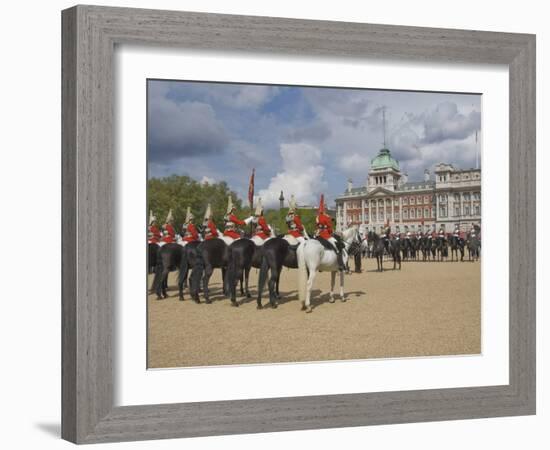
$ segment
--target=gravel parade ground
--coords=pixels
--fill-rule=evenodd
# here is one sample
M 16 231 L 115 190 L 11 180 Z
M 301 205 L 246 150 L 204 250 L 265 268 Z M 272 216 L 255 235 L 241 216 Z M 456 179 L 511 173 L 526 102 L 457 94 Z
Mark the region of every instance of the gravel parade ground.
M 169 298 L 157 301 L 155 295 L 148 295 L 148 367 L 154 368 L 354 359 L 472 354 L 481 353 L 481 262 L 404 262 L 401 271 L 388 269 L 381 273 L 376 271 L 375 259 L 363 259 L 363 273 L 344 276 L 347 302 L 341 302 L 337 294 L 335 303 L 329 303 L 330 273 L 322 273 L 317 275 L 312 297 L 313 312 L 309 315 L 300 310 L 297 291 L 297 271 L 285 269 L 281 275 L 280 290 L 282 298 L 277 309 L 265 308 L 257 311 L 255 298 L 258 270 L 252 269 L 250 277 L 251 299 L 240 297 L 241 307 L 234 308 L 221 292 L 221 272 L 216 269 L 210 283 L 212 304 L 195 304 L 186 292 L 185 302 L 177 300 L 176 273 L 169 274 Z M 393 263 L 385 261 L 385 268 L 393 268 Z M 265 306 L 268 302 L 267 291 L 262 301 Z

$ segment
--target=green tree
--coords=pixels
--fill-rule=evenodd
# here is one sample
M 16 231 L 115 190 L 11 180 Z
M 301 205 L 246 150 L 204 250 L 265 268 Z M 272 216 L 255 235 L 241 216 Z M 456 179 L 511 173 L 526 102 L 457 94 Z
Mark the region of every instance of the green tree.
M 242 203 L 235 192 L 231 191 L 226 182 L 212 183 L 200 183 L 187 176 L 172 175 L 164 178 L 150 178 L 147 183 L 147 199 L 148 211 L 152 210 L 157 217 L 160 224 L 163 224 L 170 208 L 172 210 L 178 231 L 185 218 L 187 206 L 189 206 L 196 219 L 196 223 L 202 223 L 207 204 L 211 204 L 215 222 L 219 228 L 223 228 L 223 219 L 227 206 L 227 199 L 230 194 L 239 213 L 249 214 L 248 207 L 243 213 Z

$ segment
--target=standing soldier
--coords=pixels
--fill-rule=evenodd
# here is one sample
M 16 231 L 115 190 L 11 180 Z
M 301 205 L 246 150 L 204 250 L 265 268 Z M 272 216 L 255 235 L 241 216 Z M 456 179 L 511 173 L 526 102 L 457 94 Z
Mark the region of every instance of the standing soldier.
M 183 237 L 179 244 L 184 246 L 188 243 L 200 240 L 198 231 L 196 227 L 193 222 L 195 216 L 191 212 L 190 207 L 187 208 L 186 216 L 184 224 L 182 228 L 183 233 Z
M 162 236 L 160 229 L 158 227 L 157 219 L 154 215 L 152 211 L 150 211 L 149 219 L 148 236 L 148 244 L 159 244 L 161 240 Z
M 204 239 L 207 240 L 213 239 L 219 237 L 219 233 L 213 220 L 213 215 L 211 209 L 211 205 L 208 203 L 203 222 L 204 230 Z
M 294 238 L 299 242 L 305 241 L 304 232 L 304 228 L 300 218 L 296 211 L 297 207 L 294 195 L 291 195 L 289 202 L 289 210 L 285 219 L 286 223 L 288 227 L 288 234 Z
M 268 225 L 263 214 L 264 214 L 264 210 L 261 202 L 261 198 L 258 199 L 255 211 L 255 216 L 254 220 L 256 224 L 255 234 L 252 239 L 256 245 L 263 245 L 264 241 L 271 237 L 271 230 Z
M 163 226 L 163 235 L 161 245 L 172 243 L 176 242 L 176 236 L 175 229 L 173 225 L 174 219 L 172 212 L 171 208 L 168 213 L 165 224 Z
M 338 265 L 341 272 L 346 270 L 345 264 L 344 266 L 341 250 L 337 245 L 337 241 L 333 234 L 332 220 L 330 216 L 325 213 L 324 196 L 325 195 L 321 194 L 320 205 L 319 204 L 318 214 L 316 218 L 317 231 L 317 235 L 331 243 L 336 253 Z

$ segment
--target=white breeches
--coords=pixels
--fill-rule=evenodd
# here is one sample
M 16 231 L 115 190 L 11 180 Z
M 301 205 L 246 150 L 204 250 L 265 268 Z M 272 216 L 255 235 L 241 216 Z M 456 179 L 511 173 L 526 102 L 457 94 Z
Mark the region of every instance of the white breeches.
M 228 236 L 222 235 L 221 234 L 220 239 L 222 239 L 228 246 L 230 245 L 236 240 Z
M 260 237 L 255 235 L 251 239 L 254 243 L 254 244 L 258 246 L 262 246 L 266 241 L 272 238 L 273 237 L 269 237 L 266 239 L 265 240 Z
M 283 239 L 285 239 L 290 245 L 294 246 L 304 242 L 305 240 L 306 239 L 302 236 L 301 236 L 297 238 L 294 236 L 290 234 L 286 234 Z

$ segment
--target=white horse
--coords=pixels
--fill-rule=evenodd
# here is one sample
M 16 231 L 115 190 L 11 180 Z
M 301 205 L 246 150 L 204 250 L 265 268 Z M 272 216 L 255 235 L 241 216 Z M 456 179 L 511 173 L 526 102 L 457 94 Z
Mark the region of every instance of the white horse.
M 299 298 L 302 304 L 302 309 L 309 313 L 312 311 L 310 303 L 311 292 L 317 272 L 329 271 L 331 274 L 330 303 L 334 303 L 334 289 L 336 274 L 339 270 L 339 268 L 335 251 L 326 249 L 317 239 L 311 239 L 302 243 L 297 249 L 298 269 L 299 273 L 298 280 L 298 288 Z M 349 256 L 348 250 L 353 243 L 360 244 L 360 236 L 356 227 L 352 227 L 345 230 L 342 234 L 345 247 L 342 254 L 344 265 L 347 265 L 347 261 Z M 344 272 L 340 270 L 340 295 L 341 301 L 346 301 L 344 290 Z

